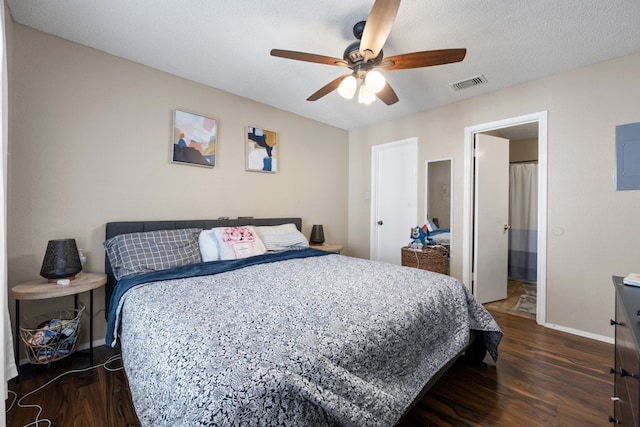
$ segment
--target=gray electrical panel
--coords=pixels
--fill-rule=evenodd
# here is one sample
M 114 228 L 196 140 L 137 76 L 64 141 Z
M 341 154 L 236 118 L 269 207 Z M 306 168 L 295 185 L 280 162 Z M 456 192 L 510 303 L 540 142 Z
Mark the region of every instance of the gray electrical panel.
M 640 123 L 633 123 L 616 126 L 616 181 L 615 186 L 617 191 L 624 190 L 640 190 Z

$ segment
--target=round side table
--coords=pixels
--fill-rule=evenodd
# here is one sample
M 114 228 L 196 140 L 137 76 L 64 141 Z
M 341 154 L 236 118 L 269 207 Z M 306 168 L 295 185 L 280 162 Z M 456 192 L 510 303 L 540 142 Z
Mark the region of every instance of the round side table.
M 102 286 L 107 282 L 106 275 L 96 273 L 82 272 L 75 277 L 68 285 L 61 285 L 54 283 L 50 283 L 46 278 L 41 278 L 25 282 L 12 287 L 11 291 L 15 298 L 15 350 L 16 366 L 19 366 L 20 314 L 20 300 L 41 300 L 74 295 L 74 308 L 78 307 L 78 294 L 89 291 L 90 295 L 89 312 L 89 346 L 90 362 L 92 366 L 94 361 L 93 352 L 93 290 Z

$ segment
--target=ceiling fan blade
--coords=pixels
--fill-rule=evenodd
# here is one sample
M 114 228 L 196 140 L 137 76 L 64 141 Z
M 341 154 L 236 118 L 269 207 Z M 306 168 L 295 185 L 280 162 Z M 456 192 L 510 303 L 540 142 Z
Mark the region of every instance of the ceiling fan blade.
M 435 50 L 411 53 L 384 58 L 380 66 L 387 70 L 393 70 L 418 68 L 452 63 L 462 61 L 466 54 L 466 49 L 445 49 L 441 50 Z
M 376 96 L 387 105 L 391 105 L 399 101 L 399 100 L 395 92 L 391 87 L 387 81 L 385 85 L 380 91 L 376 93 Z
M 315 101 L 319 99 L 333 91 L 337 89 L 344 78 L 348 77 L 350 74 L 340 76 L 324 86 L 307 98 L 307 101 Z
M 360 53 L 366 61 L 377 57 L 389 35 L 400 5 L 400 0 L 376 0 L 368 16 L 362 36 L 360 46 Z
M 296 60 L 329 65 L 344 66 L 348 66 L 348 64 L 345 60 L 326 56 L 308 53 L 293 51 L 277 49 L 272 49 L 270 53 L 272 57 L 273 56 Z

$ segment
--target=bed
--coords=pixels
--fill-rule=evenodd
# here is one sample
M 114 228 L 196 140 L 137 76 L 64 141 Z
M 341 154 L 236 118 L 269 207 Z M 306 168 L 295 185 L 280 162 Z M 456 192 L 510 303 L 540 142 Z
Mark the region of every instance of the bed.
M 351 425 L 390 426 L 396 424 L 444 371 L 463 353 L 479 362 L 487 351 L 495 360 L 502 333 L 490 314 L 469 295 L 464 285 L 453 278 L 433 272 L 354 258 L 309 248 L 300 243 L 284 249 L 272 244 L 271 230 L 286 226 L 301 235 L 301 218 L 126 222 L 107 223 L 106 230 L 107 315 L 108 319 L 107 345 L 120 348 L 138 418 L 143 426 L 172 425 Z M 228 259 L 192 263 L 122 276 L 112 264 L 111 241 L 157 232 L 169 233 L 191 229 L 220 232 L 246 226 L 257 233 L 259 241 L 264 238 L 265 253 Z
M 443 245 L 449 248 L 450 244 L 450 235 L 451 237 L 450 229 L 438 229 L 433 231 L 429 232 L 428 237 L 433 240 L 435 244 Z

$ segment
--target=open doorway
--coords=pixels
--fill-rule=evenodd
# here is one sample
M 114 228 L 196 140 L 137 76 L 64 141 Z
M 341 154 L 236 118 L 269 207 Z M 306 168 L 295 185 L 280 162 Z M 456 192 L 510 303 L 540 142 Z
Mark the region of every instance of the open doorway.
M 485 307 L 499 312 L 535 320 L 537 308 L 537 213 L 538 195 L 537 186 L 538 164 L 538 122 L 533 122 L 488 132 L 488 134 L 499 137 L 508 147 L 508 217 L 506 235 L 507 241 L 506 286 L 504 295 L 484 304 Z
M 547 177 L 547 112 L 543 112 L 465 128 L 465 173 L 463 225 L 463 248 L 462 252 L 463 274 L 463 281 L 474 294 L 482 294 L 483 280 L 482 271 L 492 271 L 483 263 L 490 262 L 496 257 L 484 257 L 480 265 L 475 264 L 478 255 L 486 252 L 484 246 L 478 246 L 477 227 L 478 213 L 476 206 L 479 200 L 489 205 L 493 196 L 490 191 L 478 189 L 476 185 L 476 163 L 481 156 L 475 157 L 476 136 L 480 134 L 500 135 L 515 142 L 519 141 L 527 145 L 524 151 L 535 152 L 537 175 L 536 180 L 538 192 L 537 196 L 537 234 L 536 238 L 537 256 L 534 266 L 536 287 L 535 317 L 539 324 L 544 324 L 546 320 L 545 312 L 546 284 L 546 221 L 547 199 L 546 187 Z M 501 230 L 496 230 L 496 234 L 510 231 L 509 219 L 505 219 L 504 223 L 500 223 Z M 532 140 L 537 133 L 537 147 L 533 148 L 523 141 Z M 505 267 L 504 292 L 506 297 L 508 280 Z M 496 280 L 491 278 L 491 286 L 496 285 Z M 531 154 L 524 156 L 531 158 Z

